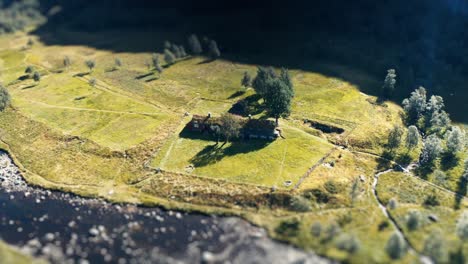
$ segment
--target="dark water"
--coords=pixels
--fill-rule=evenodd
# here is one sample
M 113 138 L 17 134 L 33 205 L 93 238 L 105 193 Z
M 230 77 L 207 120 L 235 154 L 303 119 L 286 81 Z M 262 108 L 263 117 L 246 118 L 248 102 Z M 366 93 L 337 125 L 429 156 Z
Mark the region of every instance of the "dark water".
M 143 208 L 132 205 L 113 205 L 97 199 L 86 199 L 63 193 L 33 188 L 26 185 L 19 172 L 6 153 L 0 152 L 0 238 L 8 243 L 19 247 L 22 251 L 32 255 L 42 257 L 53 263 L 328 263 L 330 262 L 313 254 L 270 240 L 262 229 L 255 227 L 240 219 L 231 217 L 218 217 L 169 211 L 156 208 Z

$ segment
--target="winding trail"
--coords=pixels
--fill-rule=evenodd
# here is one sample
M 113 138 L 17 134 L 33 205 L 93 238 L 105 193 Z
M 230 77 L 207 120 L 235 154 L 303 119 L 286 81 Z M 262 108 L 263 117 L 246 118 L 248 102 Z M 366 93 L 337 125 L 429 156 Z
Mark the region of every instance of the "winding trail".
M 372 186 L 372 192 L 377 202 L 379 207 L 384 215 L 389 221 L 393 227 L 396 232 L 404 239 L 408 247 L 408 251 L 410 254 L 417 255 L 419 259 L 422 264 L 431 264 L 434 262 L 430 258 L 420 253 L 416 250 L 414 246 L 411 242 L 405 235 L 402 229 L 398 224 L 394 218 L 388 211 L 386 207 L 381 200 L 378 195 L 377 188 L 378 181 L 380 176 L 394 171 L 393 169 L 389 169 L 378 173 L 374 175 L 374 180 Z M 404 169 L 405 172 L 409 173 L 408 169 Z

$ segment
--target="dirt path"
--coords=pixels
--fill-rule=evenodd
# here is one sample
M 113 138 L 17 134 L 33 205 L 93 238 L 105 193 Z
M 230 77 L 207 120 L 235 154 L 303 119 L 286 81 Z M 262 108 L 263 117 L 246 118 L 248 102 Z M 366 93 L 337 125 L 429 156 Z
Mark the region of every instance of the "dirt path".
M 391 169 L 381 172 L 374 175 L 374 180 L 372 186 L 372 192 L 374 197 L 377 202 L 379 207 L 384 215 L 389 221 L 395 230 L 405 241 L 408 247 L 408 251 L 410 254 L 414 254 L 418 256 L 421 263 L 424 264 L 432 264 L 433 262 L 428 257 L 421 254 L 417 251 L 409 239 L 405 235 L 402 229 L 393 217 L 388 211 L 386 207 L 382 202 L 378 195 L 377 188 L 378 181 L 380 176 L 395 171 L 392 169 Z
M 122 114 L 135 115 L 152 116 L 158 116 L 158 115 L 150 113 L 131 112 L 123 111 L 107 110 L 101 109 L 83 108 L 75 107 L 63 106 L 53 105 L 42 102 L 31 100 L 25 100 L 31 103 L 40 105 L 45 107 L 63 109 L 80 111 L 101 112 L 107 113 Z

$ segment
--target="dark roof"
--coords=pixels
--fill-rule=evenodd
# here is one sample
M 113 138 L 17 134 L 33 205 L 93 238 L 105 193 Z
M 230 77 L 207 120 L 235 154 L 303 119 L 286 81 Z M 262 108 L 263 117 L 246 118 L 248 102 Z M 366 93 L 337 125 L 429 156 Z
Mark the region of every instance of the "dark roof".
M 274 130 L 276 127 L 275 122 L 271 120 L 265 119 L 250 119 L 235 115 L 236 118 L 238 118 L 244 130 Z M 214 116 L 208 117 L 206 114 L 205 116 L 199 115 L 193 115 L 192 119 L 192 123 L 194 121 L 198 121 L 198 123 L 203 124 L 212 125 L 216 124 L 217 125 L 221 125 L 221 122 L 220 117 L 212 117 Z

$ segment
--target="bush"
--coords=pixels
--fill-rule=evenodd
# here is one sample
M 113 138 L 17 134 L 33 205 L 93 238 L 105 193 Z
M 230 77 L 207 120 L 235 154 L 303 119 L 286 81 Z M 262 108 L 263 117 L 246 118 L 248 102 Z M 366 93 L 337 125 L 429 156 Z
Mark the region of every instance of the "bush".
M 346 234 L 341 234 L 337 239 L 336 243 L 336 247 L 341 250 L 352 254 L 358 251 L 360 247 L 360 242 L 355 236 Z
M 294 196 L 291 200 L 290 204 L 290 208 L 295 211 L 300 212 L 305 212 L 310 211 L 311 207 L 310 205 L 310 201 L 305 198 L 301 196 Z
M 325 232 L 325 240 L 330 241 L 332 240 L 341 233 L 341 229 L 338 224 L 334 223 L 331 223 L 328 227 Z
M 312 190 L 308 190 L 304 191 L 303 196 L 309 199 L 314 199 L 316 202 L 321 203 L 328 203 L 331 197 L 329 194 L 319 189 L 310 189 Z
M 390 199 L 387 205 L 390 210 L 393 210 L 397 208 L 398 204 L 397 200 L 395 198 L 391 198 L 393 199 Z
M 299 221 L 296 219 L 292 219 L 290 220 L 285 220 L 280 223 L 275 230 L 278 234 L 285 236 L 295 236 L 298 234 L 300 225 Z
M 406 224 L 408 229 L 412 231 L 417 230 L 421 225 L 421 220 L 422 218 L 420 212 L 418 211 L 413 210 L 408 213 L 406 217 Z
M 9 92 L 8 94 L 8 90 L 0 84 L 0 111 L 1 111 L 5 110 L 10 103 L 11 98 Z
M 317 238 L 321 236 L 322 230 L 322 226 L 320 222 L 316 222 L 312 224 L 311 228 L 311 232 L 312 236 L 317 237 Z
M 338 224 L 342 227 L 352 222 L 353 219 L 351 213 L 346 213 L 348 214 L 342 215 L 338 218 Z
M 395 259 L 399 259 L 403 257 L 407 252 L 407 246 L 405 240 L 401 236 L 400 234 L 395 232 L 392 235 L 389 239 L 386 245 L 385 249 L 390 258 Z
M 341 190 L 340 185 L 335 182 L 331 180 L 328 180 L 324 185 L 324 187 L 328 192 L 332 194 L 336 194 L 340 192 Z
M 440 204 L 440 203 L 437 196 L 435 194 L 431 194 L 429 195 L 428 195 L 424 201 L 423 205 L 424 204 L 426 206 L 439 206 Z

